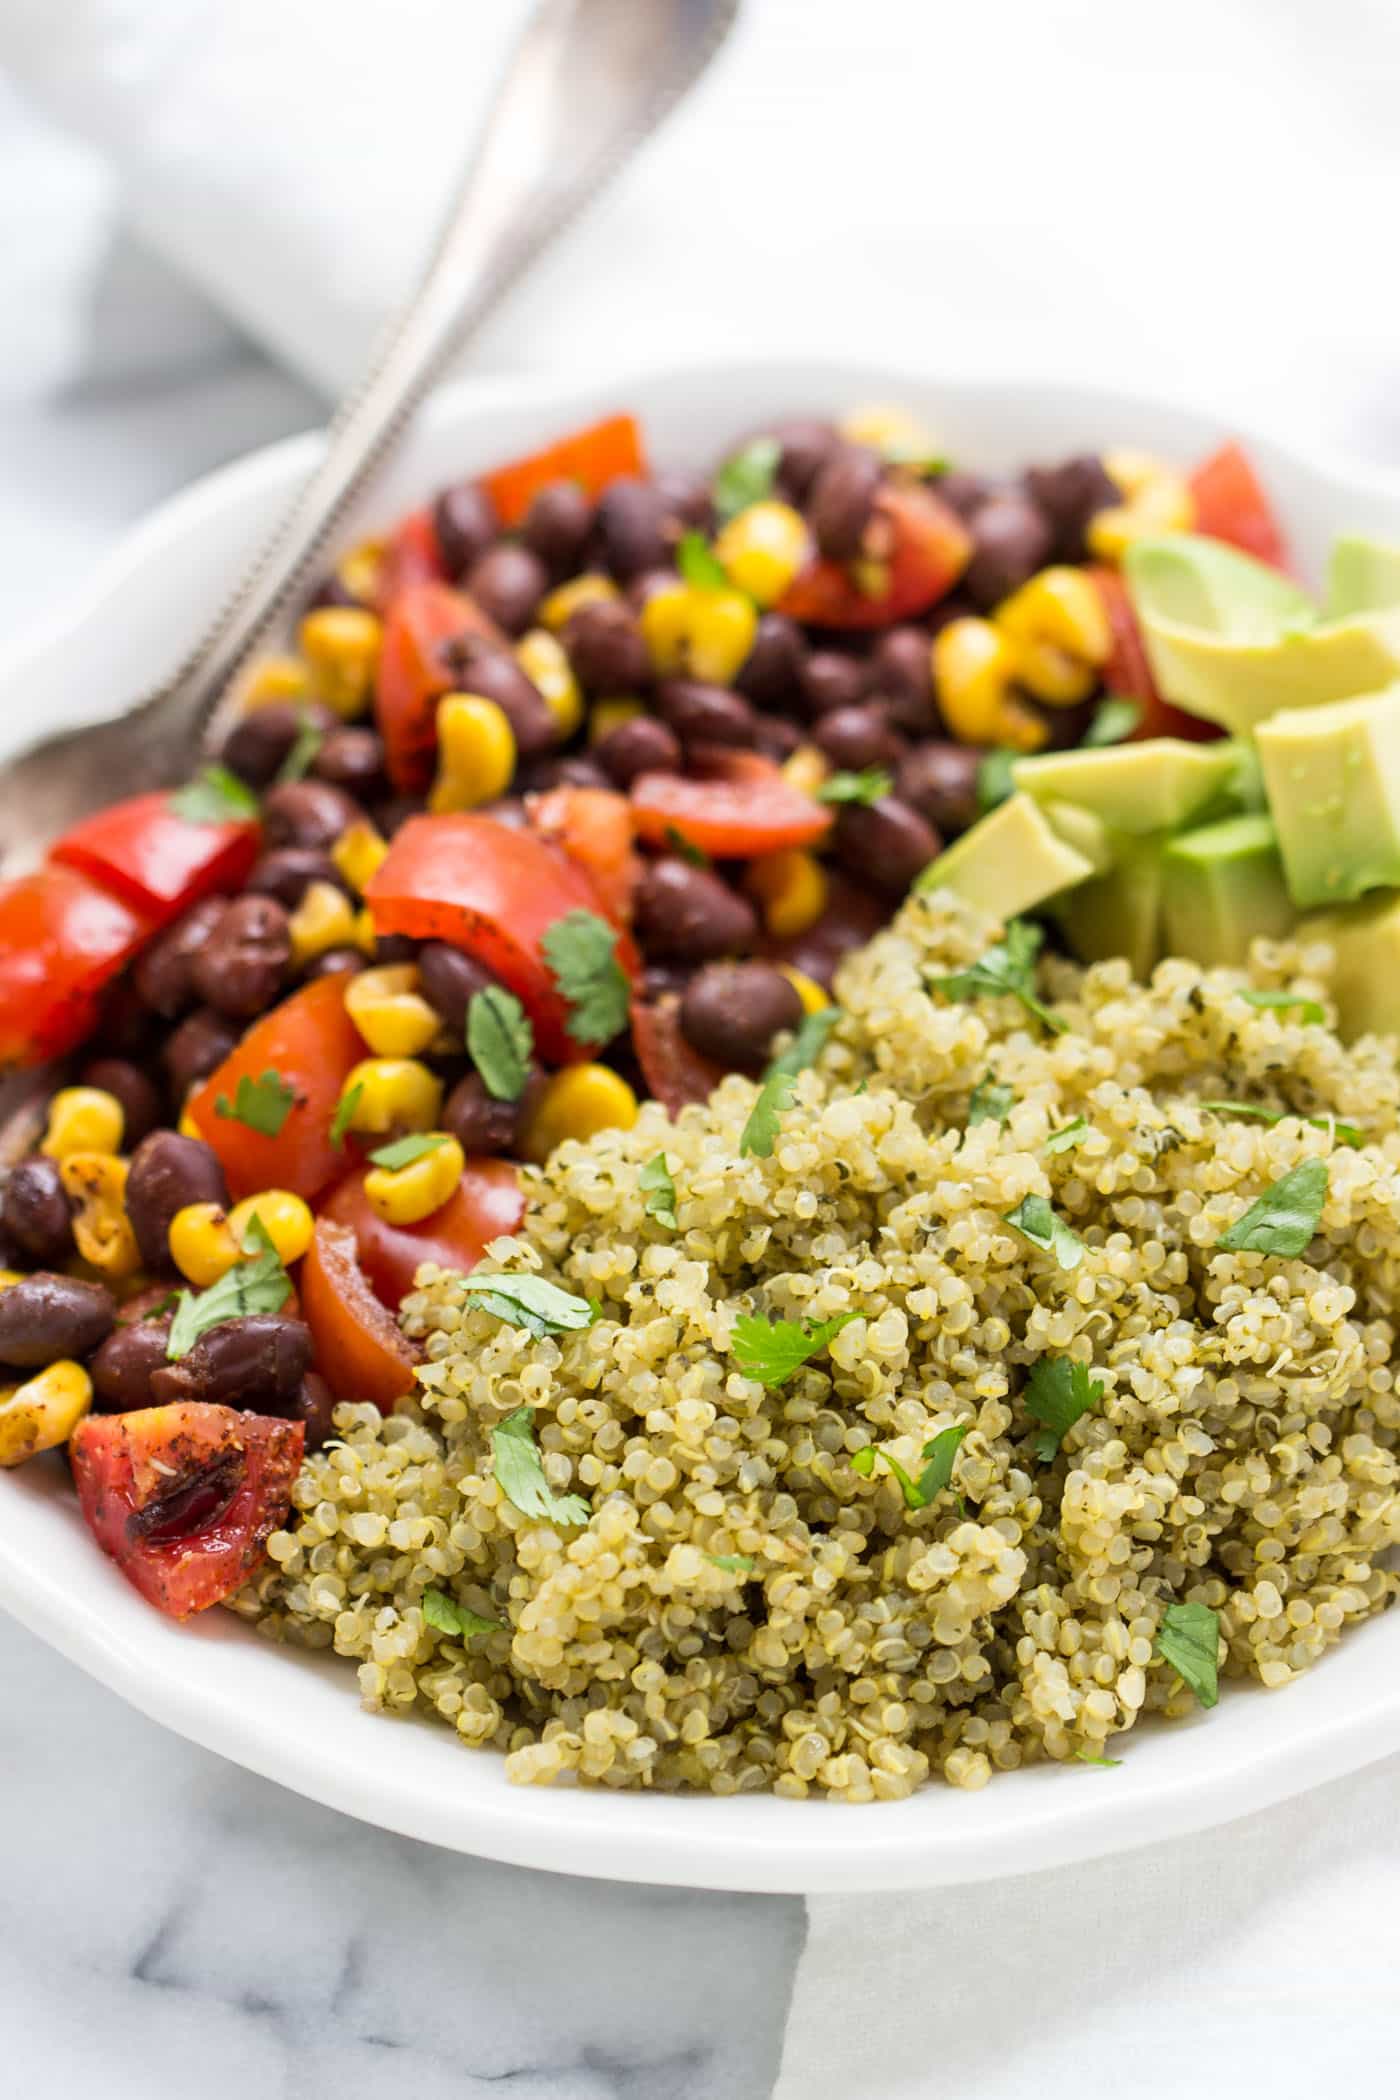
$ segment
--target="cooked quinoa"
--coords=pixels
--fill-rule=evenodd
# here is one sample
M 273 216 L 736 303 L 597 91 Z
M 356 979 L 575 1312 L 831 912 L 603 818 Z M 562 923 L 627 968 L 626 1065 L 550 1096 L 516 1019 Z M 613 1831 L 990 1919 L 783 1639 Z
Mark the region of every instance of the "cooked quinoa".
M 1122 964 L 1041 963 L 1037 986 L 1069 1028 L 1052 1035 L 1011 998 L 944 999 L 925 983 L 982 955 L 998 930 L 941 896 L 911 901 L 838 980 L 844 1015 L 817 1066 L 801 1075 L 769 1159 L 740 1154 L 755 1087 L 735 1076 L 673 1123 L 649 1104 L 632 1130 L 565 1145 L 532 1177 L 525 1234 L 492 1249 L 492 1268 L 533 1269 L 603 1308 L 587 1330 L 541 1340 L 466 1302 L 463 1278 L 426 1270 L 403 1318 L 426 1347 L 420 1403 L 386 1420 L 368 1405 L 337 1410 L 338 1442 L 307 1460 L 266 1569 L 234 1602 L 267 1633 L 354 1657 L 371 1707 L 436 1712 L 469 1744 L 505 1752 L 510 1777 L 889 1800 L 937 1775 L 966 1788 L 1034 1759 L 1102 1756 L 1146 1712 L 1181 1717 L 1196 1699 L 1156 1647 L 1167 1606 L 1192 1600 L 1219 1612 L 1222 1697 L 1246 1677 L 1277 1688 L 1394 1597 L 1400 1407 L 1393 1365 L 1400 1280 L 1400 1083 L 1392 1039 L 1343 1045 L 1303 1009 L 1250 1005 L 1241 990 L 1288 987 L 1325 1000 L 1328 951 L 1260 943 L 1249 975 L 1169 960 L 1143 988 Z M 1217 1239 L 1279 1176 L 1310 1159 L 1327 1161 L 1329 1183 L 1318 1232 L 1302 1258 L 1217 1251 Z M 580 1528 L 523 1516 L 494 1479 L 489 1430 L 528 1406 L 553 1489 L 585 1497 L 592 1513 Z M 743 1312 L 803 1321 L 858 1315 L 782 1386 L 767 1389 L 735 1367 L 733 1325 Z M 1103 1391 L 1045 1462 L 1023 1397 L 1032 1366 L 1048 1356 L 1084 1364 Z M 918 1477 L 926 1442 L 963 1425 L 948 1491 L 911 1510 L 890 1470 L 851 1463 L 871 1443 Z M 1047 1197 L 1087 1250 L 1067 1271 L 1004 1220 L 1027 1195 Z M 427 1625 L 421 1600 L 433 1588 L 500 1626 L 464 1641 Z M 676 1185 L 677 1231 L 648 1214 L 638 1172 L 662 1151 Z M 969 1122 L 970 1095 L 988 1075 L 1015 1096 L 1005 1119 Z M 1204 1109 L 1208 1100 L 1289 1112 L 1276 1124 Z M 1046 1138 L 1082 1116 L 1079 1139 L 1047 1154 Z M 1362 1147 L 1342 1143 L 1331 1117 L 1360 1126 Z

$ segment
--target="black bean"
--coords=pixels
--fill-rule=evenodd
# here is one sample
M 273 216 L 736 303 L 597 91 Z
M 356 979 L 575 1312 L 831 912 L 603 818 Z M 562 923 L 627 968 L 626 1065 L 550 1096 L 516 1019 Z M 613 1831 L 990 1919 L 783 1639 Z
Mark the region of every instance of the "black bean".
M 997 494 L 997 484 L 988 477 L 958 469 L 951 469 L 934 482 L 935 493 L 965 522 L 970 522 L 978 511 Z
M 24 1369 L 37 1369 L 64 1359 L 82 1359 L 98 1347 L 114 1326 L 116 1307 L 111 1293 L 104 1285 L 39 1270 L 0 1292 L 0 1362 Z
M 142 1068 L 129 1059 L 104 1057 L 91 1061 L 80 1073 L 80 1083 L 109 1093 L 121 1103 L 123 1114 L 122 1150 L 129 1152 L 161 1121 L 164 1105 L 161 1090 Z
M 650 683 L 650 660 L 636 615 L 625 603 L 602 600 L 581 605 L 570 617 L 561 636 L 574 674 L 588 694 L 616 696 L 632 693 Z
M 168 1315 L 117 1326 L 100 1346 L 88 1367 L 94 1390 L 94 1406 L 98 1411 L 118 1413 L 140 1410 L 152 1405 L 151 1375 L 164 1366 L 172 1316 Z
M 307 725 L 328 733 L 336 727 L 337 717 L 323 704 L 310 702 L 274 702 L 252 709 L 242 716 L 226 738 L 221 751 L 222 762 L 241 779 L 258 790 L 271 784 Z
M 472 565 L 465 580 L 466 591 L 484 613 L 509 635 L 518 636 L 531 624 L 536 608 L 549 587 L 550 576 L 543 562 L 523 545 L 504 543 L 491 548 Z
M 789 418 L 772 425 L 767 433 L 776 440 L 780 448 L 777 475 L 780 492 L 799 505 L 805 501 L 820 470 L 842 449 L 844 441 L 833 424 L 813 418 Z
M 659 684 L 656 695 L 656 712 L 685 746 L 700 744 L 751 747 L 755 729 L 754 709 L 739 695 L 726 688 L 695 679 L 670 677 Z
M 662 592 L 675 591 L 678 586 L 678 574 L 673 567 L 655 566 L 645 570 L 627 583 L 624 592 L 625 601 L 635 612 L 640 613 L 652 597 Z
M 357 972 L 366 968 L 366 956 L 358 948 L 342 946 L 329 949 L 314 957 L 304 966 L 300 974 L 302 982 L 312 981 L 319 978 Z M 375 962 L 379 962 L 380 958 L 376 950 Z
M 305 1432 L 304 1449 L 309 1453 L 320 1449 L 332 1432 L 336 1399 L 327 1381 L 315 1372 L 308 1372 L 303 1379 L 297 1395 L 276 1411 L 281 1419 L 303 1422 Z
M 869 805 L 845 804 L 839 811 L 833 831 L 833 843 L 838 861 L 860 880 L 891 896 L 903 896 L 919 873 L 941 850 L 941 839 L 920 813 L 892 795 Z
M 228 1191 L 221 1162 L 211 1147 L 201 1141 L 162 1129 L 144 1140 L 131 1159 L 126 1188 L 126 1210 L 145 1267 L 156 1270 L 169 1266 L 168 1233 L 171 1221 L 180 1210 L 191 1204 L 210 1203 L 224 1208 L 228 1202 Z
M 432 515 L 439 546 L 449 574 L 458 579 L 464 576 L 493 543 L 500 529 L 498 516 L 490 495 L 478 482 L 464 481 L 444 489 L 434 502 Z
M 192 974 L 195 987 L 209 1006 L 232 1019 L 248 1020 L 265 1011 L 275 1001 L 289 972 L 291 947 L 288 912 L 272 897 L 245 894 L 229 904 L 208 943 L 194 959 Z
M 877 641 L 866 669 L 867 691 L 889 703 L 890 716 L 895 726 L 912 734 L 928 734 L 940 727 L 933 689 L 930 635 L 924 629 L 908 624 L 888 629 Z
M 371 802 L 386 791 L 383 740 L 376 731 L 363 727 L 338 727 L 325 737 L 312 762 L 310 770 L 313 777 L 343 791 L 360 803 Z
M 212 896 L 194 905 L 149 944 L 134 964 L 132 979 L 137 995 L 151 1011 L 168 1020 L 176 1019 L 196 997 L 193 976 L 193 964 L 219 924 L 226 907 L 226 899 Z
M 232 1318 L 206 1330 L 182 1358 L 154 1371 L 150 1383 L 153 1404 L 162 1405 L 189 1401 L 232 1406 L 251 1412 L 270 1411 L 294 1399 L 311 1364 L 312 1343 L 309 1329 L 300 1320 L 272 1314 L 253 1314 Z
M 162 1049 L 161 1057 L 174 1099 L 182 1104 L 192 1087 L 206 1078 L 229 1056 L 239 1040 L 240 1029 L 225 1017 L 204 1006 L 189 1015 L 171 1035 Z
M 324 849 L 307 847 L 282 847 L 261 855 L 249 873 L 245 886 L 246 893 L 271 897 L 290 911 L 296 910 L 312 882 L 327 883 L 351 894 L 349 887 Z
M 144 1058 L 149 1055 L 156 1035 L 154 1015 L 141 998 L 132 974 L 127 972 L 110 985 L 102 1000 L 98 1020 L 93 1033 L 93 1046 L 120 1057 Z
M 818 650 L 808 655 L 802 667 L 800 678 L 802 693 L 807 709 L 813 716 L 857 704 L 865 694 L 865 668 L 858 659 L 835 650 Z
M 363 819 L 364 811 L 350 795 L 324 781 L 310 778 L 272 788 L 263 800 L 262 813 L 265 845 L 270 849 L 289 847 L 327 849 L 354 823 Z
M 679 1017 L 682 1033 L 694 1048 L 724 1067 L 756 1073 L 768 1062 L 776 1035 L 799 1026 L 804 1010 L 795 988 L 777 967 L 763 962 L 714 962 L 702 968 L 690 982 L 681 1000 Z
M 387 798 L 375 804 L 370 814 L 376 828 L 386 840 L 392 839 L 401 826 L 413 816 L 423 814 L 426 808 L 426 799 L 420 796 L 402 795 Z
M 479 1074 L 472 1070 L 452 1088 L 444 1105 L 442 1127 L 455 1138 L 468 1156 L 510 1153 L 515 1147 L 524 1119 L 523 1102 L 535 1099 L 542 1074 L 533 1074 L 520 1101 L 497 1100 L 487 1089 Z
M 518 776 L 517 783 L 522 793 L 527 795 L 547 792 L 561 786 L 604 788 L 610 786 L 609 777 L 595 758 L 581 753 L 560 756 L 550 756 L 534 760 Z
M 905 741 L 891 725 L 887 708 L 878 701 L 868 701 L 859 705 L 837 709 L 821 716 L 813 731 L 813 740 L 837 768 L 857 772 L 870 767 L 894 767 L 907 749 Z
M 760 715 L 756 723 L 754 742 L 756 750 L 780 764 L 792 755 L 805 741 L 803 734 L 796 723 L 779 715 Z
M 1040 569 L 1050 556 L 1051 531 L 1043 515 L 1025 495 L 1010 491 L 989 501 L 976 512 L 971 524 L 974 546 L 973 555 L 960 586 L 979 610 L 990 611 Z
M 414 937 L 398 934 L 377 934 L 375 940 L 373 963 L 377 966 L 392 966 L 416 961 L 421 943 Z M 359 967 L 364 968 L 364 958 L 361 954 Z
M 304 603 L 304 611 L 308 613 L 324 609 L 359 608 L 365 603 L 356 592 L 352 591 L 338 572 L 333 571 L 321 579 L 308 594 Z
M 896 781 L 899 798 L 915 809 L 944 837 L 952 837 L 969 828 L 979 815 L 977 784 L 983 754 L 973 747 L 947 742 L 926 742 L 918 746 L 901 762 Z
M 40 1263 L 59 1261 L 72 1250 L 71 1213 L 57 1161 L 47 1157 L 35 1156 L 20 1161 L 10 1172 L 0 1194 L 0 1233 L 27 1259 Z
M 639 716 L 622 724 L 602 737 L 594 748 L 594 754 L 599 764 L 615 784 L 625 789 L 646 772 L 676 772 L 680 770 L 682 758 L 679 740 L 665 724 L 650 716 Z
M 759 617 L 752 647 L 735 681 L 738 691 L 763 708 L 791 708 L 801 700 L 801 673 L 807 653 L 806 640 L 797 624 L 782 613 L 766 612 Z
M 757 920 L 752 904 L 710 869 L 693 866 L 678 856 L 664 856 L 648 864 L 637 884 L 633 896 L 634 930 L 646 956 L 697 962 L 732 955 L 752 946 L 758 934 Z
M 654 485 L 631 477 L 622 477 L 612 482 L 599 499 L 595 518 L 605 565 L 618 581 L 626 583 L 646 571 L 664 566 L 668 552 L 664 502 Z
M 1089 522 L 1098 511 L 1122 503 L 1121 493 L 1096 455 L 1079 455 L 1052 467 L 1033 468 L 1025 475 L 1027 491 L 1046 519 L 1053 535 L 1053 557 L 1060 562 L 1073 563 L 1085 560 L 1088 551 L 1085 536 Z
M 685 530 L 698 530 L 707 534 L 712 531 L 715 523 L 714 507 L 709 485 L 703 476 L 682 470 L 671 470 L 657 474 L 654 483 L 667 530 L 677 537 Z
M 491 973 L 462 951 L 442 942 L 428 941 L 420 950 L 417 958 L 421 992 L 451 1033 L 463 1042 L 470 1003 L 476 992 L 495 986 L 498 981 Z
M 519 755 L 526 758 L 551 749 L 558 739 L 557 723 L 541 694 L 509 651 L 479 636 L 462 636 L 445 645 L 440 655 L 458 690 L 494 701 L 508 717 Z
M 542 561 L 555 578 L 564 577 L 580 566 L 593 522 L 593 503 L 575 480 L 559 480 L 545 485 L 534 496 L 522 524 L 521 537 L 524 546 Z
M 843 562 L 859 557 L 882 475 L 881 461 L 867 448 L 843 443 L 819 470 L 810 492 L 807 515 L 821 552 L 830 559 Z

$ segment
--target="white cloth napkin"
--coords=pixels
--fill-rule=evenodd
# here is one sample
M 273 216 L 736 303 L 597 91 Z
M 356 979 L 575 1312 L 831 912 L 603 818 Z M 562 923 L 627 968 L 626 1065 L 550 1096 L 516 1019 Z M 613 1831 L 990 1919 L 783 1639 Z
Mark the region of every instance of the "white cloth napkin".
M 1387 0 L 1175 0 L 1169 11 L 1106 0 L 748 0 L 741 32 L 693 101 L 503 308 L 470 352 L 472 368 L 503 370 L 759 349 L 832 350 L 945 368 L 1032 372 L 1191 395 L 1231 413 L 1400 462 L 1400 291 L 1390 230 L 1400 204 L 1400 18 Z M 1393 1762 L 1221 1832 L 1054 1874 L 924 1896 L 813 1900 L 776 2100 L 1065 2100 L 1089 2087 L 1144 2100 L 1296 2100 L 1391 2087 L 1400 2046 L 1400 1765 Z M 3 0 L 0 55 L 20 87 L 113 165 L 135 226 L 250 335 L 326 392 L 353 377 L 379 320 L 405 288 L 521 13 L 520 0 Z

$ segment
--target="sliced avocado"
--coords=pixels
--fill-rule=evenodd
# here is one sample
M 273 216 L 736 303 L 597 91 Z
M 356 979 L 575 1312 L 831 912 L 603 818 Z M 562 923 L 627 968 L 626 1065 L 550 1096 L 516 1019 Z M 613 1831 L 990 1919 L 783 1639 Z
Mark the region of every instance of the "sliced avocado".
M 1385 692 L 1320 707 L 1291 709 L 1260 725 L 1256 740 L 1290 893 L 1299 908 L 1353 900 L 1369 889 L 1400 883 L 1400 687 Z
M 1053 799 L 1091 810 L 1112 828 L 1137 835 L 1182 826 L 1227 789 L 1237 765 L 1236 748 L 1230 742 L 1196 743 L 1174 738 L 1160 738 L 1105 748 L 1072 750 L 1016 760 L 1011 770 L 1017 787 L 1041 801 Z
M 1400 893 L 1392 890 L 1375 893 L 1362 902 L 1311 915 L 1297 923 L 1299 941 L 1326 940 L 1333 946 L 1336 964 L 1330 990 L 1338 1011 L 1339 1031 L 1348 1041 L 1367 1033 L 1400 1034 Z
M 1354 615 L 1400 607 L 1400 544 L 1381 542 L 1360 534 L 1340 535 L 1334 542 L 1329 560 L 1325 612 L 1327 619 L 1342 620 Z
M 1254 937 L 1280 937 L 1292 928 L 1296 915 L 1288 893 L 1273 823 L 1266 814 L 1239 815 L 1176 836 L 1163 855 L 1163 922 L 1167 949 L 1208 967 L 1245 962 Z
M 1139 837 L 1116 836 L 1116 863 L 1110 872 L 1072 890 L 1054 902 L 1053 915 L 1075 957 L 1086 963 L 1126 956 L 1135 978 L 1145 982 L 1162 953 L 1162 864 L 1166 835 Z
M 1165 699 L 1245 737 L 1281 708 L 1326 704 L 1376 690 L 1400 673 L 1400 606 L 1321 621 L 1311 601 L 1278 572 L 1216 542 L 1186 534 L 1142 539 L 1124 557 L 1124 572 L 1141 625 L 1153 674 Z
M 1038 805 L 1028 796 L 1017 793 L 980 820 L 917 877 L 914 887 L 919 893 L 946 887 L 994 918 L 1007 919 L 1021 915 L 1067 887 L 1084 881 L 1094 873 L 1093 862 L 1059 837 Z
M 1115 861 L 1114 837 L 1100 817 L 1090 810 L 1070 802 L 1047 799 L 1041 806 L 1044 816 L 1060 840 L 1083 856 L 1095 875 L 1107 873 Z

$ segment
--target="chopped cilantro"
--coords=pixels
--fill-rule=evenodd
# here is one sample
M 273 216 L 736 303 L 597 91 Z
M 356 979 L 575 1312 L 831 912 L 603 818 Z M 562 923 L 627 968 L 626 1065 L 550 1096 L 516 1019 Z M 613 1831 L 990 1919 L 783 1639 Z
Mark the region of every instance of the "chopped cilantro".
M 1200 1603 L 1188 1602 L 1168 1604 L 1157 1637 L 1157 1652 L 1179 1675 L 1204 1709 L 1213 1708 L 1218 1702 L 1218 1671 L 1219 1615 L 1215 1610 Z
M 295 783 L 304 777 L 314 762 L 325 740 L 325 732 L 319 727 L 313 714 L 305 706 L 299 710 L 299 726 L 296 738 L 277 772 L 275 786 Z
M 900 1462 L 881 1447 L 872 1445 L 855 1452 L 850 1463 L 864 1477 L 872 1477 L 878 1459 L 899 1485 L 905 1506 L 912 1511 L 927 1507 L 950 1483 L 954 1461 L 970 1425 L 958 1423 L 941 1430 L 923 1446 L 922 1457 L 927 1463 L 916 1482 Z
M 1080 1748 L 1075 1754 L 1077 1760 L 1088 1765 L 1106 1768 L 1119 1768 L 1122 1763 L 1122 1759 L 1094 1755 Z
M 1252 1119 L 1275 1125 L 1295 1115 L 1296 1111 L 1272 1111 L 1258 1104 L 1220 1100 L 1205 1100 L 1198 1104 L 1201 1109 L 1216 1114 Z M 1334 1137 L 1337 1142 L 1350 1147 L 1360 1147 L 1365 1141 L 1359 1126 L 1330 1115 L 1313 1116 L 1299 1116 L 1299 1120 Z
M 676 551 L 677 568 L 684 582 L 692 588 L 707 591 L 720 591 L 729 589 L 729 579 L 721 563 L 701 533 L 692 529 L 683 534 Z
M 510 1273 L 484 1273 L 478 1268 L 471 1273 L 466 1285 L 466 1297 L 505 1323 L 526 1330 L 537 1339 L 587 1329 L 601 1316 L 596 1302 L 576 1296 L 532 1272 Z
M 973 1090 L 970 1097 L 967 1122 L 969 1128 L 981 1122 L 990 1120 L 1002 1125 L 1006 1123 L 1016 1098 L 1013 1089 L 995 1082 L 989 1071 Z
M 495 1479 L 508 1500 L 524 1515 L 541 1517 L 567 1525 L 586 1525 L 590 1515 L 589 1503 L 582 1495 L 558 1495 L 547 1480 L 535 1435 L 532 1410 L 527 1406 L 516 1410 L 490 1431 Z
M 578 1043 L 593 1046 L 611 1041 L 627 1024 L 630 995 L 629 980 L 617 958 L 618 932 L 594 912 L 577 908 L 554 922 L 545 932 L 541 945 L 551 975 L 568 1008 L 567 1031 Z
M 828 776 L 817 789 L 816 800 L 828 804 L 874 804 L 890 794 L 893 787 L 893 778 L 887 770 L 877 765 L 858 771 L 837 771 Z
M 1023 1395 L 1024 1412 L 1041 1425 L 1035 1436 L 1035 1453 L 1043 1464 L 1053 1463 L 1068 1429 L 1083 1415 L 1101 1403 L 1105 1390 L 1078 1361 L 1063 1357 L 1041 1357 L 1033 1367 Z
M 979 763 L 976 778 L 976 797 L 979 814 L 988 814 L 1011 796 L 1015 790 L 1011 770 L 1012 765 L 1021 754 L 1008 747 L 996 747 L 986 752 Z
M 1051 1133 L 1045 1142 L 1044 1151 L 1051 1155 L 1058 1155 L 1078 1145 L 1089 1132 L 1090 1127 L 1085 1117 L 1080 1115 Z
M 411 1133 L 378 1148 L 370 1153 L 369 1157 L 372 1164 L 392 1172 L 405 1168 L 437 1150 L 449 1140 L 443 1132 L 429 1133 Z
M 1129 738 L 1140 725 L 1143 715 L 1143 705 L 1135 700 L 1109 695 L 1100 702 L 1081 741 L 1081 747 L 1093 748 L 1114 745 Z
M 724 523 L 754 503 L 767 499 L 771 495 L 781 455 L 781 444 L 771 436 L 759 435 L 724 462 L 713 480 L 712 494 L 718 521 Z
M 1016 998 L 1031 1015 L 1053 1033 L 1068 1033 L 1068 1024 L 1044 1005 L 1034 994 L 1034 964 L 1044 938 L 1042 929 L 1028 921 L 1013 919 L 1007 923 L 1002 941 L 992 946 L 975 962 L 959 972 L 925 980 L 929 988 L 952 1000 L 967 1000 L 984 996 L 1008 996 Z M 924 880 L 916 880 L 915 889 Z
M 206 767 L 190 782 L 172 794 L 169 799 L 171 809 L 185 821 L 193 823 L 219 823 L 244 820 L 257 816 L 258 803 L 253 791 L 226 766 L 214 764 Z
M 275 1069 L 268 1068 L 255 1080 L 245 1073 L 239 1076 L 232 1103 L 226 1094 L 220 1093 L 215 1100 L 215 1115 L 223 1119 L 236 1120 L 257 1133 L 274 1139 L 279 1135 L 297 1099 L 295 1091 Z
M 638 1176 L 638 1185 L 644 1197 L 644 1207 L 647 1214 L 671 1231 L 678 1230 L 675 1185 L 668 1166 L 665 1153 L 661 1151 L 641 1167 Z
M 438 1589 L 431 1588 L 422 1593 L 421 1606 L 425 1622 L 437 1631 L 466 1640 L 476 1635 L 500 1630 L 499 1622 L 482 1616 L 457 1603 L 454 1599 Z
M 363 1084 L 357 1081 L 339 1099 L 330 1130 L 331 1144 L 338 1149 L 342 1147 L 363 1094 Z
M 502 987 L 493 985 L 473 993 L 466 1018 L 466 1047 L 489 1094 L 498 1101 L 519 1101 L 528 1080 L 534 1048 L 533 1030 L 519 998 Z
M 1049 1202 L 1041 1196 L 1029 1195 L 1012 1212 L 1005 1214 L 1005 1220 L 1033 1244 L 1053 1257 L 1058 1267 L 1066 1271 L 1073 1271 L 1081 1264 L 1087 1251 L 1084 1242 L 1058 1216 Z
M 1285 1011 L 1297 1009 L 1302 1023 L 1312 1025 L 1325 1023 L 1325 1010 L 1319 1002 L 1304 995 L 1277 988 L 1264 990 L 1249 988 L 1240 993 L 1246 1003 L 1256 1008 Z
M 691 866 L 706 868 L 711 866 L 710 856 L 699 846 L 685 837 L 683 833 L 673 824 L 667 824 L 665 838 L 667 848 Z
M 823 1321 L 808 1323 L 783 1320 L 770 1321 L 755 1315 L 740 1315 L 734 1325 L 731 1354 L 742 1373 L 771 1389 L 782 1385 L 803 1365 L 826 1348 L 839 1332 L 859 1315 L 856 1311 L 848 1311 Z
M 752 1573 L 756 1563 L 752 1556 L 738 1554 L 730 1555 L 718 1555 L 708 1554 L 704 1557 L 714 1566 L 725 1572 L 746 1575 Z
M 1272 1184 L 1216 1241 L 1216 1248 L 1231 1251 L 1253 1251 L 1269 1255 L 1288 1257 L 1303 1255 L 1316 1232 L 1328 1191 L 1329 1173 L 1326 1161 L 1310 1158 L 1299 1163 Z
M 740 1153 L 768 1159 L 772 1154 L 781 1116 L 792 1102 L 796 1077 L 815 1061 L 842 1012 L 839 1007 L 830 1006 L 805 1016 L 787 1049 L 770 1063 L 740 1138 Z
M 183 1358 L 206 1331 L 228 1320 L 259 1313 L 279 1313 L 292 1291 L 291 1281 L 257 1214 L 250 1223 L 249 1241 L 260 1242 L 261 1250 L 231 1269 L 213 1285 L 201 1293 L 180 1292 L 167 1343 L 166 1358 L 172 1362 Z

